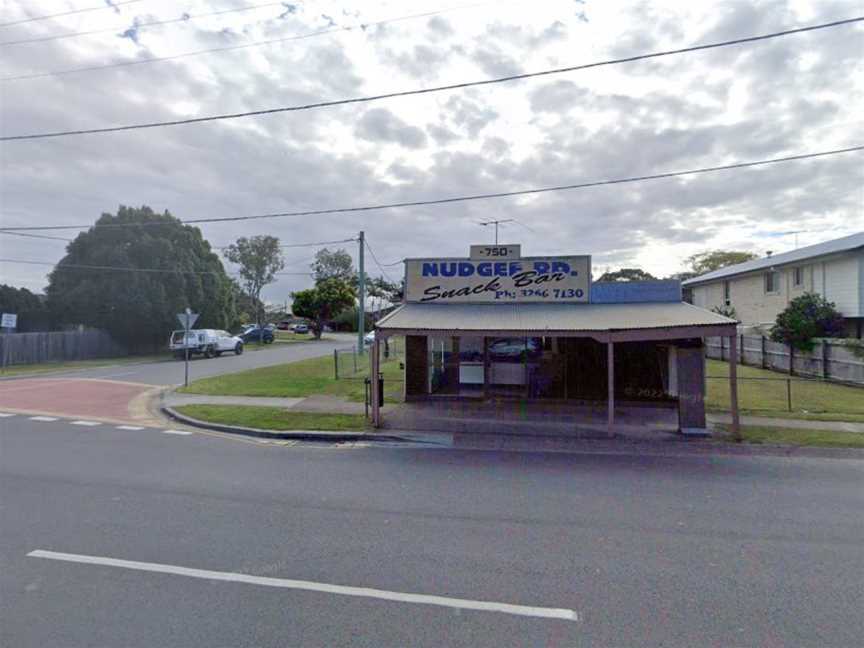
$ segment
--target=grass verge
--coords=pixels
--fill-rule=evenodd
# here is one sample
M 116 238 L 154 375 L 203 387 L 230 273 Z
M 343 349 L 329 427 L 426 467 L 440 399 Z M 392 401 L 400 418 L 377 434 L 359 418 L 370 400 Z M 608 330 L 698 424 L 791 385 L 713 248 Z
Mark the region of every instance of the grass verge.
M 366 420 L 363 414 L 338 414 L 303 412 L 296 412 L 276 407 L 211 405 L 193 404 L 175 408 L 182 414 L 206 422 L 270 430 L 353 431 L 363 431 L 366 427 Z
M 353 374 L 353 361 L 351 365 L 352 373 L 335 380 L 334 357 L 330 355 L 289 363 L 207 378 L 196 381 L 178 391 L 191 394 L 279 397 L 301 397 L 324 394 L 355 402 L 363 402 L 365 397 L 364 377 L 368 375 L 368 353 L 358 358 L 358 371 Z M 397 402 L 401 399 L 403 374 L 398 358 L 392 357 L 386 361 L 382 360 L 381 369 L 384 376 L 386 402 Z
M 849 421 L 864 421 L 864 388 L 855 387 L 813 380 L 804 380 L 793 376 L 790 384 L 792 411 L 788 407 L 787 381 L 783 374 L 753 367 L 738 365 L 739 408 L 742 414 L 810 420 Z M 709 410 L 729 411 L 728 362 L 708 359 L 706 369 L 708 378 L 707 383 L 706 406 Z
M 6 367 L 0 373 L 0 377 L 8 376 L 31 375 L 83 369 L 97 368 L 118 365 L 158 362 L 173 360 L 173 356 L 166 354 L 155 355 L 127 356 L 110 358 L 74 361 L 52 362 L 23 365 L 14 365 Z
M 864 434 L 852 432 L 769 427 L 753 426 L 742 426 L 741 431 L 744 442 L 754 444 L 772 444 L 819 447 L 843 447 L 864 448 Z M 721 427 L 728 434 L 728 426 Z

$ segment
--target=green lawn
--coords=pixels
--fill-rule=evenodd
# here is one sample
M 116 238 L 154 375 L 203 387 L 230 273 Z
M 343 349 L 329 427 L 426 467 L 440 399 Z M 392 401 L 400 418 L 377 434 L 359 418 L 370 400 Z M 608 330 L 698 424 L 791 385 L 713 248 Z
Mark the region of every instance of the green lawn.
M 772 444 L 806 446 L 837 447 L 864 447 L 864 434 L 851 432 L 816 430 L 806 430 L 791 428 L 782 428 L 751 426 L 742 426 L 741 431 L 744 442 L 755 444 Z M 722 426 L 723 429 L 728 431 L 728 426 Z
M 791 377 L 792 412 L 788 411 L 786 375 L 747 366 L 738 365 L 738 383 L 739 407 L 742 413 L 772 417 L 821 420 L 864 421 L 864 388 L 854 387 L 812 380 L 803 381 L 798 377 Z M 729 411 L 729 400 L 728 363 L 715 360 L 707 360 L 707 390 L 706 405 L 709 410 Z M 773 380 L 747 380 L 747 378 L 770 378 Z
M 366 420 L 363 414 L 340 414 L 297 412 L 276 407 L 205 405 L 187 405 L 176 408 L 180 413 L 199 420 L 216 423 L 271 430 L 350 431 L 363 431 L 366 426 Z
M 178 391 L 195 394 L 282 397 L 303 397 L 315 394 L 325 394 L 340 397 L 350 401 L 363 402 L 365 395 L 364 377 L 368 375 L 368 353 L 358 358 L 358 373 L 338 380 L 334 379 L 334 359 L 332 355 L 198 380 Z M 381 365 L 385 383 L 385 401 L 396 402 L 401 398 L 403 374 L 399 359 L 392 358 Z

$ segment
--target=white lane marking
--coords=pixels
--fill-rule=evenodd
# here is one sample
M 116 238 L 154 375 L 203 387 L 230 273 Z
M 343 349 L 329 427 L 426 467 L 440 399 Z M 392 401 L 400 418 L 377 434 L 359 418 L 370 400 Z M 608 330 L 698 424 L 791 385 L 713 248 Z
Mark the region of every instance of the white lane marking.
M 71 425 L 84 426 L 89 426 L 87 427 L 98 426 L 102 424 L 100 422 L 83 420 L 82 420 L 71 421 Z
M 168 429 L 161 431 L 165 434 L 180 435 L 192 435 L 193 433 L 194 432 L 183 430 Z
M 43 416 L 32 416 L 34 417 L 29 417 L 29 420 L 35 421 L 48 422 L 56 421 L 59 420 L 55 417 Z
M 122 430 L 139 431 L 144 429 L 144 427 L 138 426 L 122 425 L 118 425 L 120 426 L 116 426 L 116 429 Z
M 14 413 L 10 413 L 0 412 L 0 418 L 6 418 L 15 416 L 15 414 Z
M 26 556 L 62 561 L 116 567 L 134 570 L 178 575 L 194 578 L 235 582 L 272 587 L 310 591 L 341 595 L 379 599 L 399 602 L 432 605 L 461 609 L 496 612 L 525 616 L 578 621 L 578 615 L 574 610 L 558 608 L 528 606 L 489 601 L 483 601 L 422 594 L 400 592 L 361 587 L 354 587 L 300 580 L 256 576 L 241 573 L 206 570 L 157 563 L 133 561 L 97 556 L 65 553 L 42 550 L 33 550 Z

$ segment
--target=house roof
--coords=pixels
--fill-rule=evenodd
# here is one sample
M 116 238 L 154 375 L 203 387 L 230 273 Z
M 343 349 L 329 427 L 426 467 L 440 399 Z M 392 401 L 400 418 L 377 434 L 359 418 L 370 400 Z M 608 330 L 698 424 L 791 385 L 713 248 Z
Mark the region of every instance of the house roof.
M 490 304 L 437 304 L 407 303 L 379 321 L 375 326 L 385 331 L 409 330 L 413 331 L 506 332 L 541 335 L 556 332 L 598 332 L 712 326 L 735 325 L 735 320 L 682 302 L 672 303 L 585 304 L 528 303 Z
M 864 231 L 848 236 L 801 248 L 788 252 L 757 259 L 730 266 L 692 278 L 681 283 L 684 287 L 688 287 L 737 275 L 783 265 L 800 262 L 809 259 L 852 250 L 864 247 Z

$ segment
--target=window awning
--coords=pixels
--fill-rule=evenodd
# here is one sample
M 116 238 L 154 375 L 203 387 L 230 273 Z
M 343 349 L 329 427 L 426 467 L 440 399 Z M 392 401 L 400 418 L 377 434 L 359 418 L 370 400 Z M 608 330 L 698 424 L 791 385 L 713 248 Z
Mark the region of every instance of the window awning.
M 504 304 L 436 304 L 406 303 L 379 321 L 375 326 L 383 335 L 406 334 L 497 335 L 588 337 L 604 340 L 642 340 L 734 335 L 737 321 L 713 312 L 684 303 L 595 304 L 558 304 L 536 303 Z

